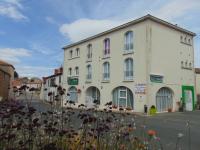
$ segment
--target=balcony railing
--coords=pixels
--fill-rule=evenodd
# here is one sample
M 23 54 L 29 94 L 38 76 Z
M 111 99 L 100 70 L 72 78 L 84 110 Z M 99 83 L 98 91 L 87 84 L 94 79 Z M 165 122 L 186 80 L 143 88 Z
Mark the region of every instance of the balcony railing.
M 127 80 L 133 80 L 133 71 L 125 71 L 124 74 L 124 79 Z

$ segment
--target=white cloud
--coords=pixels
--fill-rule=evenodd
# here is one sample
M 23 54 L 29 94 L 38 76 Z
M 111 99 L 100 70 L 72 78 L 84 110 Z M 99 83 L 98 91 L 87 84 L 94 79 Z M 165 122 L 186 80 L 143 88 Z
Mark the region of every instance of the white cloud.
M 16 66 L 16 70 L 19 74 L 19 76 L 24 77 L 40 77 L 47 76 L 52 74 L 54 70 L 53 70 L 54 68 L 53 67 L 39 66 L 35 66 L 19 65 L 21 66 Z
M 9 17 L 10 18 L 17 20 L 27 20 L 28 18 L 24 15 L 23 15 L 21 11 L 23 8 L 22 4 L 19 2 L 22 0 L 4 0 L 0 2 L 0 15 Z
M 167 20 L 172 21 L 172 20 L 177 22 L 182 19 L 182 17 L 188 14 L 188 12 L 198 10 L 200 9 L 200 4 L 199 0 L 173 0 L 165 1 L 157 0 L 155 3 L 157 4 L 150 4 L 153 2 L 144 0 L 142 1 L 135 1 L 129 4 L 123 12 L 122 14 L 120 10 L 120 12 L 109 19 L 97 20 L 99 19 L 86 19 L 88 18 L 75 20 L 74 22 L 62 24 L 59 29 L 60 33 L 66 37 L 72 42 L 75 42 L 85 38 L 96 34 L 114 27 L 123 23 L 128 20 L 133 20 L 133 18 L 143 15 L 145 15 L 149 13 L 163 19 Z M 104 14 L 103 10 L 101 10 L 103 14 Z
M 50 49 L 45 46 L 44 45 L 44 44 L 37 43 L 31 42 L 30 43 L 30 48 L 36 52 L 38 52 L 45 55 L 52 54 L 53 52 L 54 51 Z
M 1 56 L 0 54 L 0 59 L 7 61 L 13 64 L 20 63 L 20 57 L 26 57 L 31 56 L 30 51 L 26 49 L 22 48 L 0 48 L 0 52 Z
M 191 1 L 185 0 L 173 0 L 169 1 L 166 5 L 164 5 L 156 11 L 153 11 L 153 15 L 154 14 L 159 17 L 163 19 L 167 19 L 170 20 L 182 17 L 183 16 L 189 11 L 199 10 L 200 8 L 200 1 L 198 0 L 189 0 Z
M 122 23 L 122 21 L 118 21 L 104 20 L 100 20 L 84 19 L 80 19 L 68 24 L 64 24 L 60 27 L 59 31 L 65 36 L 69 38 L 71 42 L 79 41 L 80 40 L 96 34 L 112 28 Z

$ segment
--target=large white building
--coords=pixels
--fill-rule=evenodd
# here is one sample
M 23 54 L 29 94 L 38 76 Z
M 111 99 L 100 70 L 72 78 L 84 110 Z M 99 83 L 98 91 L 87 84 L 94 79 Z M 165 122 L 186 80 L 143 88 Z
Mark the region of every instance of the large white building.
M 185 103 L 186 110 L 193 110 L 195 103 L 195 95 L 194 54 L 193 38 L 195 33 L 150 15 L 145 16 L 109 30 L 88 38 L 64 47 L 63 85 L 67 90 L 70 95 L 70 100 L 74 100 L 77 104 L 84 104 L 88 105 L 96 99 L 101 109 L 107 102 L 112 101 L 114 108 L 124 107 L 133 109 L 133 111 L 140 112 L 144 112 L 144 105 L 147 105 L 149 109 L 152 105 L 156 106 L 158 112 L 166 112 L 169 108 L 175 111 L 179 108 L 176 107 L 181 100 Z

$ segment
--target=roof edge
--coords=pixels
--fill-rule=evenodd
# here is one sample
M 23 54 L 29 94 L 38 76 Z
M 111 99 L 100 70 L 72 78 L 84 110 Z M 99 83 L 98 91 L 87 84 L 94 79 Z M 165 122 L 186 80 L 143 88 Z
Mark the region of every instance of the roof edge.
M 149 14 L 148 14 L 144 16 L 134 20 L 130 21 L 126 23 L 113 28 L 102 32 L 97 34 L 81 40 L 77 42 L 73 43 L 63 47 L 62 49 L 64 50 L 68 48 L 70 48 L 79 44 L 81 44 L 88 41 L 102 36 L 124 28 L 129 26 L 132 25 L 139 23 L 148 19 L 149 19 L 156 22 L 174 29 L 179 31 L 184 32 L 190 35 L 195 36 L 197 35 L 195 33 L 188 30 L 180 27 L 171 23 L 156 17 Z

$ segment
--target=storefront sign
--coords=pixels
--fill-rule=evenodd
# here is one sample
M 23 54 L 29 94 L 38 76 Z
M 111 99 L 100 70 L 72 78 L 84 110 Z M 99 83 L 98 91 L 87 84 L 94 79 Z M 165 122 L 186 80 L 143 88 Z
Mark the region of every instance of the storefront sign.
M 78 85 L 78 78 L 68 77 L 68 85 Z
M 163 76 L 159 75 L 150 75 L 150 81 L 152 82 L 159 83 L 163 83 Z
M 136 84 L 135 87 L 135 94 L 146 94 L 146 84 Z

